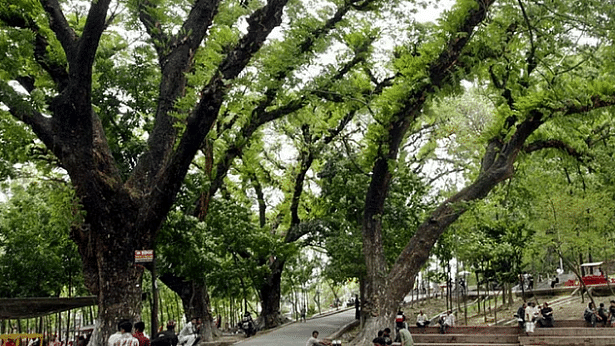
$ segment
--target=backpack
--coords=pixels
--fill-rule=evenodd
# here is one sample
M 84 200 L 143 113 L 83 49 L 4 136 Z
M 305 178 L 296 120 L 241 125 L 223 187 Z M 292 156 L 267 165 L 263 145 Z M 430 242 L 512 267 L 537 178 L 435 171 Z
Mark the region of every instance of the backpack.
M 400 323 L 404 322 L 404 315 L 403 315 L 399 314 L 401 315 L 396 315 L 396 317 L 395 322 Z

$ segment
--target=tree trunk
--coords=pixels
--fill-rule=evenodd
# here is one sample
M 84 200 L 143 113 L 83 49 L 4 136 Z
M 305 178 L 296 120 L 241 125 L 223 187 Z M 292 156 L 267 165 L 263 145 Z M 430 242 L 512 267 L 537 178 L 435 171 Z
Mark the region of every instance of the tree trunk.
M 285 261 L 276 258 L 270 265 L 271 271 L 269 275 L 260 287 L 259 292 L 261 303 L 261 315 L 263 326 L 266 329 L 272 328 L 282 324 L 282 316 L 280 311 L 281 293 L 281 276 Z
M 505 166 L 506 170 L 492 175 L 481 175 L 485 182 L 463 190 L 434 211 L 431 218 L 421 225 L 400 255 L 392 268 L 387 268 L 383 247 L 381 218 L 392 175 L 392 163 L 397 161 L 400 146 L 409 128 L 421 114 L 425 102 L 435 89 L 447 84 L 450 80 L 446 78 L 456 66 L 463 49 L 470 39 L 475 27 L 486 17 L 486 12 L 493 0 L 479 1 L 477 7 L 470 10 L 464 9 L 456 9 L 460 16 L 466 16 L 456 27 L 457 33 L 422 71 L 428 75 L 428 82 L 409 86 L 410 92 L 405 97 L 404 104 L 399 106 L 399 111 L 389 115 L 390 119 L 385 126 L 387 132 L 376 145 L 378 154 L 372 167 L 370 183 L 366 195 L 362 227 L 363 247 L 366 269 L 366 292 L 364 304 L 365 327 L 355 340 L 359 344 L 368 344 L 378 330 L 393 326 L 395 311 L 407 293 L 412 287 L 412 279 L 427 260 L 432 246 L 446 228 L 460 216 L 464 207 L 451 205 L 474 194 L 484 197 L 493 186 L 510 175 L 512 167 Z M 492 186 L 486 189 L 485 183 Z M 487 181 L 494 181 L 492 185 Z
M 193 317 L 201 318 L 203 324 L 201 330 L 201 336 L 204 341 L 213 341 L 213 317 L 210 310 L 210 300 L 206 284 L 205 283 L 199 284 L 194 281 L 184 279 L 177 277 L 171 273 L 166 273 L 158 278 L 180 297 L 184 311 L 186 319 L 189 320 Z
M 122 251 L 109 251 L 100 247 L 95 249 L 100 268 L 97 273 L 99 278 L 98 297 L 99 312 L 94 332 L 91 339 L 92 345 L 101 345 L 105 344 L 111 334 L 117 330 L 117 324 L 120 319 L 124 318 L 129 319 L 134 322 L 140 320 L 141 294 L 142 293 L 140 285 L 143 269 L 134 265 L 133 260 L 134 252 Z

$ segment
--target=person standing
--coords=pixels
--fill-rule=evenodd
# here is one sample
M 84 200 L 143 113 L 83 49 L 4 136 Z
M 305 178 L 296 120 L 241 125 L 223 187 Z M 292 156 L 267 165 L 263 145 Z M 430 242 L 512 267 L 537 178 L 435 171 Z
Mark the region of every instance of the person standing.
M 124 319 L 119 321 L 118 326 L 118 332 L 110 336 L 108 340 L 108 346 L 139 346 L 139 341 L 135 338 L 131 334 L 133 326 L 131 321 Z
M 150 346 L 150 339 L 143 333 L 145 328 L 145 323 L 141 321 L 134 324 L 134 328 L 133 337 L 135 337 L 139 342 L 139 346 Z
M 302 322 L 306 322 L 306 309 L 304 305 L 301 309 L 300 314 L 300 321 Z
M 400 330 L 407 327 L 406 324 L 406 318 L 402 310 L 399 310 L 396 316 L 395 322 L 396 324 L 396 337 L 395 341 L 399 342 L 400 340 Z

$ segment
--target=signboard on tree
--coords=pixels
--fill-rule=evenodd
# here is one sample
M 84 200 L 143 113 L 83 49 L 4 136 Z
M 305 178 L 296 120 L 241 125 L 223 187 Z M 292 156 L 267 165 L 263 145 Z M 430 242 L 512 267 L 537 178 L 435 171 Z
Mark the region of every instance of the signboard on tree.
M 135 250 L 135 263 L 139 263 L 152 262 L 154 258 L 154 250 Z

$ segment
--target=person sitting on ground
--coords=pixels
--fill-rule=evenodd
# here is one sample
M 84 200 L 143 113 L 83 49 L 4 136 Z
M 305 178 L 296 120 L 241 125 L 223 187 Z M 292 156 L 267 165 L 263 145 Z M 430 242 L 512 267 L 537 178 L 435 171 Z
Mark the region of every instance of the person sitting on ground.
M 454 327 L 455 323 L 455 318 L 451 310 L 448 310 L 446 314 L 442 314 L 438 322 L 440 325 L 440 332 L 441 334 L 445 334 L 447 329 L 451 327 Z
M 604 303 L 600 303 L 599 306 L 598 312 L 598 316 L 602 319 L 600 321 L 604 327 L 605 326 L 606 326 L 608 318 L 607 310 Z
M 446 317 L 444 322 L 446 326 L 447 329 L 455 326 L 455 316 L 450 309 L 449 311 L 448 309 L 448 313 Z
M 312 333 L 312 335 L 308 340 L 306 344 L 306 346 L 318 346 L 331 345 L 331 343 L 329 341 L 325 340 L 319 340 L 318 338 L 319 332 L 315 330 Z
M 599 317 L 596 311 L 595 306 L 591 301 L 586 308 L 585 308 L 583 316 L 586 322 L 590 323 L 592 327 L 595 327 L 597 322 L 601 320 L 601 319 L 600 315 Z
M 444 313 L 440 315 L 437 322 L 439 325 L 440 333 L 443 334 L 445 333 L 446 327 L 445 323 L 446 315 Z
M 540 311 L 541 316 L 538 320 L 538 323 L 540 327 L 552 327 L 554 326 L 553 309 L 549 306 L 547 302 L 546 301 L 543 305 L 542 309 Z
M 385 346 L 386 342 L 383 336 L 385 331 L 381 330 L 379 331 L 378 332 L 377 337 L 372 340 L 374 346 Z
M 387 345 L 391 345 L 393 341 L 390 335 L 391 331 L 388 327 L 384 329 L 383 339 L 384 338 L 386 346 Z
M 417 319 L 416 323 L 417 327 L 422 328 L 427 327 L 430 323 L 431 322 L 427 317 L 422 310 L 420 310 L 418 316 L 417 314 Z
M 198 332 L 198 317 L 192 317 L 190 322 L 186 323 L 180 332 L 178 337 L 180 345 L 187 346 L 193 346 L 197 344 L 200 339 Z

